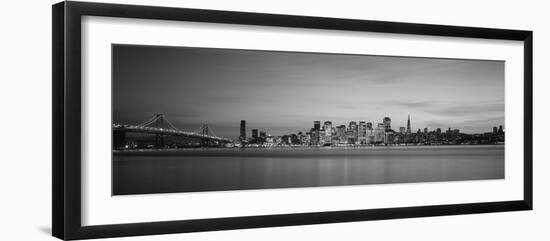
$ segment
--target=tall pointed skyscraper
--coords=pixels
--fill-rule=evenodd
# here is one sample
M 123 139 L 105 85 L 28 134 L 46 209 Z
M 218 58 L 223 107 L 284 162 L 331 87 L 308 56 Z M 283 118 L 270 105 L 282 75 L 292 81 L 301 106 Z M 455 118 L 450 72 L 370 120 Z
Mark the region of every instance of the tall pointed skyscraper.
M 410 117 L 410 115 L 408 115 L 407 126 L 407 128 L 406 133 L 409 134 L 411 133 Z

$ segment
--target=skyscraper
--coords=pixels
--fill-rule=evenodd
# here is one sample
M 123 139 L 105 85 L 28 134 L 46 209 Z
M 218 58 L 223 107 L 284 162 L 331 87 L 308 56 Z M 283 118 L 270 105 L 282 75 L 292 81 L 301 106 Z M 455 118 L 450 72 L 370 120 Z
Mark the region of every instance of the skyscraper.
M 332 122 L 330 121 L 325 121 L 323 126 L 324 132 L 324 142 L 327 143 L 331 143 L 332 137 Z
M 387 131 L 391 130 L 391 119 L 389 117 L 385 117 L 383 118 L 383 122 L 385 125 L 385 131 Z
M 358 131 L 358 140 L 359 144 L 367 144 L 366 133 L 367 128 L 366 127 L 366 123 L 365 121 L 361 121 L 359 122 Z
M 311 131 L 311 143 L 314 145 L 318 145 L 320 141 L 320 121 L 314 121 L 314 126 L 312 130 Z
M 368 130 L 372 130 L 373 128 L 372 122 L 368 122 L 366 123 L 366 127 Z
M 385 124 L 383 123 L 378 123 L 377 127 L 374 131 L 374 142 L 377 143 L 384 143 L 385 141 L 385 136 L 386 138 L 385 131 Z
M 372 127 L 372 123 L 370 130 L 367 126 L 366 135 L 366 140 L 367 144 L 374 144 L 375 142 L 375 131 Z
M 354 138 L 356 138 L 358 133 L 358 126 L 356 121 L 350 121 L 348 127 L 351 131 L 352 130 Z
M 323 127 L 320 131 L 319 129 L 319 145 L 325 145 L 327 139 L 326 138 L 326 132 L 324 128 Z
M 320 130 L 320 121 L 314 121 L 314 129 L 318 131 Z
M 325 130 L 331 130 L 332 128 L 332 122 L 330 121 L 325 121 L 323 127 Z
M 408 115 L 407 126 L 407 134 L 411 134 L 411 130 L 410 119 L 410 115 Z
M 240 134 L 239 138 L 241 141 L 246 140 L 246 122 L 245 120 L 241 120 L 240 125 Z
M 265 143 L 265 142 L 267 138 L 267 136 L 265 131 L 260 131 L 259 134 L 259 140 L 258 142 L 262 144 Z
M 346 126 L 344 125 L 340 125 L 336 127 L 336 134 L 338 137 L 338 142 L 341 143 L 345 143 L 347 142 L 346 131 Z
M 348 131 L 347 129 L 346 134 L 348 137 L 348 144 L 356 144 L 358 135 L 358 126 L 356 121 L 350 121 L 348 127 Z

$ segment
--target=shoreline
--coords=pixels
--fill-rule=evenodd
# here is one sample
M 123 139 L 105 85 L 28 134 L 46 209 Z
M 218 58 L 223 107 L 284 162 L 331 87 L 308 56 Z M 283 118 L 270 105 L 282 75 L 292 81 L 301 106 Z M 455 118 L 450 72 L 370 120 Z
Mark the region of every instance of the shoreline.
M 498 144 L 479 144 L 471 145 L 473 144 L 435 145 L 390 145 L 386 146 L 380 145 L 342 146 L 287 146 L 279 147 L 275 146 L 271 147 L 207 147 L 185 148 L 176 148 L 154 149 L 136 149 L 116 150 L 112 150 L 112 154 L 124 154 L 147 153 L 163 153 L 186 152 L 222 151 L 272 151 L 310 150 L 368 150 L 368 149 L 375 150 L 394 149 L 392 150 L 405 149 L 428 149 L 451 148 L 471 148 L 480 147 L 478 148 L 487 147 L 504 147 L 506 144 Z

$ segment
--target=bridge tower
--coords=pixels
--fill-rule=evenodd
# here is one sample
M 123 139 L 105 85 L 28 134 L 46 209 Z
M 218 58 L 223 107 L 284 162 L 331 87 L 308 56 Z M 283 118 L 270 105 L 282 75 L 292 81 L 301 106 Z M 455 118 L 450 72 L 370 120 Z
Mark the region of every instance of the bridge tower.
M 162 128 L 164 123 L 165 123 L 165 118 L 163 114 L 157 114 L 155 115 L 155 119 L 154 126 L 157 128 Z M 155 134 L 155 147 L 158 148 L 163 148 L 164 146 L 164 138 L 163 134 L 159 133 L 157 134 Z
M 201 128 L 201 134 L 204 135 L 209 135 L 209 128 L 207 123 L 203 123 L 202 127 Z M 210 146 L 211 142 L 209 139 L 205 138 L 204 137 L 201 141 L 201 146 L 206 147 Z

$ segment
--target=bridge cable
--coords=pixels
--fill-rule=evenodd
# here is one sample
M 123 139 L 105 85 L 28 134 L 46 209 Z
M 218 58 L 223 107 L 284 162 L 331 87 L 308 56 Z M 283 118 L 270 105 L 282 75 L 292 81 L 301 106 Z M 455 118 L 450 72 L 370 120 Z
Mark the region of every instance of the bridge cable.
M 177 131 L 181 131 L 179 129 L 174 126 L 171 122 L 166 119 L 164 119 L 165 121 L 171 129 Z
M 156 116 L 156 115 L 152 117 L 147 121 L 140 124 L 138 125 L 141 126 L 147 126 L 155 122 L 159 117 L 160 116 Z
M 214 132 L 212 128 L 209 127 L 209 132 L 210 132 L 212 136 L 217 137 L 218 137 Z

